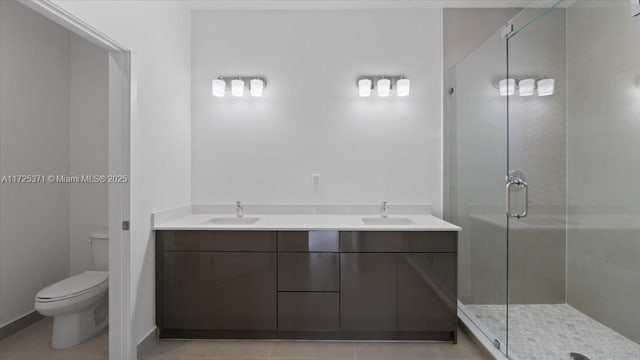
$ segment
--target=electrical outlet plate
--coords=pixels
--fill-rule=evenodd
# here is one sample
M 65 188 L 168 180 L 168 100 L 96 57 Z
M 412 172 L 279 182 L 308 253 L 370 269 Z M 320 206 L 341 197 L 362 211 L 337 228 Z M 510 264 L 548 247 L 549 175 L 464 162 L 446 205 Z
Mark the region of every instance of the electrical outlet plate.
M 312 174 L 312 187 L 315 189 L 319 189 L 320 185 L 320 174 Z

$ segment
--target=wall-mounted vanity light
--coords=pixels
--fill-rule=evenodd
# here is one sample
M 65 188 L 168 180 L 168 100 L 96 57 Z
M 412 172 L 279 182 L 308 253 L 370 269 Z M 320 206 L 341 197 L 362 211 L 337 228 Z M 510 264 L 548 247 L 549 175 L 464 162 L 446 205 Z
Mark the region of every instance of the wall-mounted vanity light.
M 263 78 L 258 76 L 242 77 L 238 76 L 230 77 L 224 77 L 220 76 L 212 81 L 212 94 L 216 97 L 224 97 L 227 90 L 227 83 L 230 83 L 230 87 L 231 95 L 235 97 L 243 97 L 246 89 L 254 97 L 260 97 L 263 95 L 263 91 L 266 86 L 266 82 Z
M 381 76 L 364 76 L 359 78 L 357 82 L 359 97 L 370 97 L 373 89 L 375 89 L 379 97 L 389 97 L 391 93 L 392 89 L 396 89 L 396 94 L 401 97 L 408 96 L 410 93 L 410 80 L 402 76 Z M 395 88 L 393 85 L 395 82 Z
M 519 95 L 525 97 L 534 95 L 536 88 L 538 96 L 548 96 L 554 94 L 555 83 L 555 79 L 544 78 L 536 81 L 534 78 L 527 78 L 519 80 L 511 78 L 500 80 L 497 85 L 493 86 L 499 90 L 500 96 L 514 96 L 517 87 Z
M 252 96 L 257 97 L 261 97 L 263 93 L 264 86 L 264 82 L 261 78 L 250 79 L 250 92 Z
M 217 78 L 212 81 L 212 92 L 213 96 L 218 97 L 224 97 L 226 88 L 226 82 L 225 80 L 221 78 Z
M 541 96 L 549 96 L 554 94 L 555 83 L 555 79 L 542 79 L 537 82 L 537 87 L 538 95 Z
M 372 87 L 373 89 L 373 84 L 372 80 L 367 78 L 363 78 L 363 79 L 358 80 L 358 86 L 359 96 L 362 97 L 368 97 L 371 95 Z
M 523 79 L 518 82 L 518 88 L 520 96 L 531 96 L 534 94 L 535 90 L 535 80 L 533 79 Z
M 386 97 L 390 95 L 391 85 L 391 80 L 387 78 L 382 78 L 377 81 L 377 92 L 379 97 Z
M 241 79 L 233 79 L 231 82 L 231 90 L 232 96 L 237 97 L 242 97 L 244 94 L 244 90 L 245 82 Z
M 410 93 L 410 80 L 403 77 L 396 82 L 397 94 L 397 95 L 401 97 L 408 96 Z
M 514 79 L 504 79 L 499 81 L 499 88 L 500 96 L 511 96 L 515 94 L 516 80 Z

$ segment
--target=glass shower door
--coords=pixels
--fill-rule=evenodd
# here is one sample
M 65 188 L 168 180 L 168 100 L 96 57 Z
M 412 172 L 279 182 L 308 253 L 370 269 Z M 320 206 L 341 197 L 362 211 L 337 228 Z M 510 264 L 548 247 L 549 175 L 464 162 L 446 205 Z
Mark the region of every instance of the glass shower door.
M 515 80 L 517 84 L 514 95 L 509 97 L 508 115 L 509 127 L 509 179 L 506 196 L 510 209 L 508 213 L 508 239 L 509 243 L 508 260 L 508 354 L 519 359 L 570 359 L 568 351 L 564 357 L 549 351 L 551 343 L 558 341 L 545 325 L 558 320 L 554 315 L 565 302 L 566 254 L 566 122 L 565 9 L 547 9 L 531 8 L 525 10 L 512 20 L 514 31 L 507 39 L 508 65 L 508 78 Z
M 459 237 L 459 254 L 458 285 L 460 309 L 484 334 L 490 342 L 506 354 L 507 330 L 507 221 L 505 213 L 504 180 L 507 170 L 507 97 L 499 95 L 498 82 L 506 75 L 506 43 L 500 30 L 450 70 L 449 76 L 451 120 L 448 124 L 450 160 L 449 168 L 450 178 L 450 220 L 462 227 Z
M 640 73 L 640 22 L 631 15 L 629 0 L 560 1 L 564 7 L 528 8 L 513 19 L 514 30 L 507 38 L 508 77 L 517 80 L 516 93 L 508 98 L 509 168 L 512 184 L 506 196 L 511 199 L 511 214 L 508 219 L 508 355 L 514 359 L 591 359 L 640 360 L 640 266 L 640 193 L 636 187 L 640 169 L 637 155 L 640 151 L 640 86 L 634 84 Z

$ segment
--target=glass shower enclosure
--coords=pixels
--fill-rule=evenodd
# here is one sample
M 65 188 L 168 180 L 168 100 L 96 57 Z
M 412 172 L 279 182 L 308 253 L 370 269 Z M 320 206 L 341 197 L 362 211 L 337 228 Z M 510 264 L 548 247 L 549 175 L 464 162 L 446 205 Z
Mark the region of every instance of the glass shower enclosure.
M 637 183 L 640 178 L 640 17 L 632 16 L 633 1 L 623 0 L 536 1 L 450 70 L 449 148 L 450 220 L 463 228 L 459 240 L 459 310 L 504 356 L 513 359 L 640 359 L 640 187 Z

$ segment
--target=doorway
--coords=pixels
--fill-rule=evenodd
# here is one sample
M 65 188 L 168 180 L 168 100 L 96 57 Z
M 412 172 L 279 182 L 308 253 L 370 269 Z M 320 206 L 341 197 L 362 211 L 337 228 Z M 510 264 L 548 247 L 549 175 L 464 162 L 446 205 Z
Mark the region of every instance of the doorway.
M 85 128 L 76 139 L 85 149 L 94 150 L 98 148 L 97 141 L 85 132 L 93 129 L 100 138 L 104 159 L 104 171 L 82 170 L 83 174 L 70 174 L 69 163 L 73 163 L 73 159 L 60 160 L 67 163 L 65 167 L 52 167 L 52 175 L 101 175 L 107 179 L 84 179 L 82 184 L 76 184 L 74 179 L 64 184 L 62 179 L 55 179 L 56 183 L 31 184 L 31 188 L 26 189 L 27 184 L 19 184 L 29 192 L 37 194 L 37 187 L 57 187 L 61 199 L 67 196 L 67 202 L 73 202 L 74 196 L 69 194 L 75 185 L 88 187 L 99 186 L 104 190 L 105 199 L 100 201 L 105 210 L 102 223 L 108 230 L 108 288 L 108 357 L 112 359 L 124 359 L 135 358 L 135 351 L 131 339 L 129 253 L 129 241 L 128 224 L 130 203 L 129 198 L 129 159 L 130 51 L 72 16 L 49 1 L 11 1 L 7 6 L 18 7 L 22 14 L 37 12 L 28 16 L 44 16 L 72 34 L 68 37 L 78 44 L 87 43 L 86 48 L 93 47 L 103 54 L 104 76 L 100 83 L 100 91 L 105 95 L 102 127 L 98 131 L 94 128 Z M 38 273 L 51 276 L 41 282 L 49 284 L 87 269 L 90 265 L 85 258 L 91 257 L 89 241 L 96 242 L 91 236 L 98 234 L 79 226 L 77 233 L 87 235 L 78 242 L 85 253 L 75 258 L 84 260 L 67 261 L 67 269 L 54 276 L 43 270 Z M 24 321 L 8 321 L 7 333 L 16 331 L 34 321 L 39 320 L 37 312 L 30 312 Z M 41 137 L 54 136 L 45 126 L 38 126 L 37 121 L 52 121 L 50 117 L 45 114 L 38 118 L 30 117 L 33 133 L 41 132 Z M 65 212 L 74 213 L 73 209 L 63 210 L 63 206 L 54 206 L 58 210 L 34 220 L 31 227 L 57 216 L 64 222 L 59 214 Z M 18 96 L 25 100 L 23 109 L 29 108 L 29 101 L 35 101 L 34 92 L 26 91 Z M 64 231 L 57 232 L 56 237 L 62 244 L 72 238 L 70 230 L 66 230 L 68 235 L 65 240 Z M 52 152 L 35 152 L 32 157 L 43 159 L 53 156 Z M 28 262 L 24 252 L 12 255 L 16 261 Z M 15 190 L 14 184 L 3 184 L 5 195 Z M 56 73 L 42 71 L 42 81 L 47 81 L 47 77 Z M 61 87 L 50 92 L 50 98 L 64 91 Z M 8 92 L 18 88 L 15 83 L 3 88 Z M 7 139 L 11 136 L 11 128 L 2 128 Z M 33 305 L 34 293 L 28 301 L 20 300 L 25 305 Z M 88 196 L 77 193 L 75 199 L 87 200 Z M 22 213 L 22 218 L 29 217 L 29 211 Z M 38 250 L 37 246 L 26 253 L 34 253 Z M 88 190 L 87 194 L 94 194 L 99 191 Z M 107 356 L 107 351 L 96 355 Z M 37 107 L 39 103 L 33 103 L 30 107 Z M 62 127 L 50 126 L 55 130 Z M 39 144 L 32 144 L 36 150 Z M 80 209 L 78 213 L 88 214 Z M 50 269 L 51 274 L 58 270 Z M 35 73 L 39 69 L 31 69 Z M 50 251 L 49 256 L 55 255 Z

